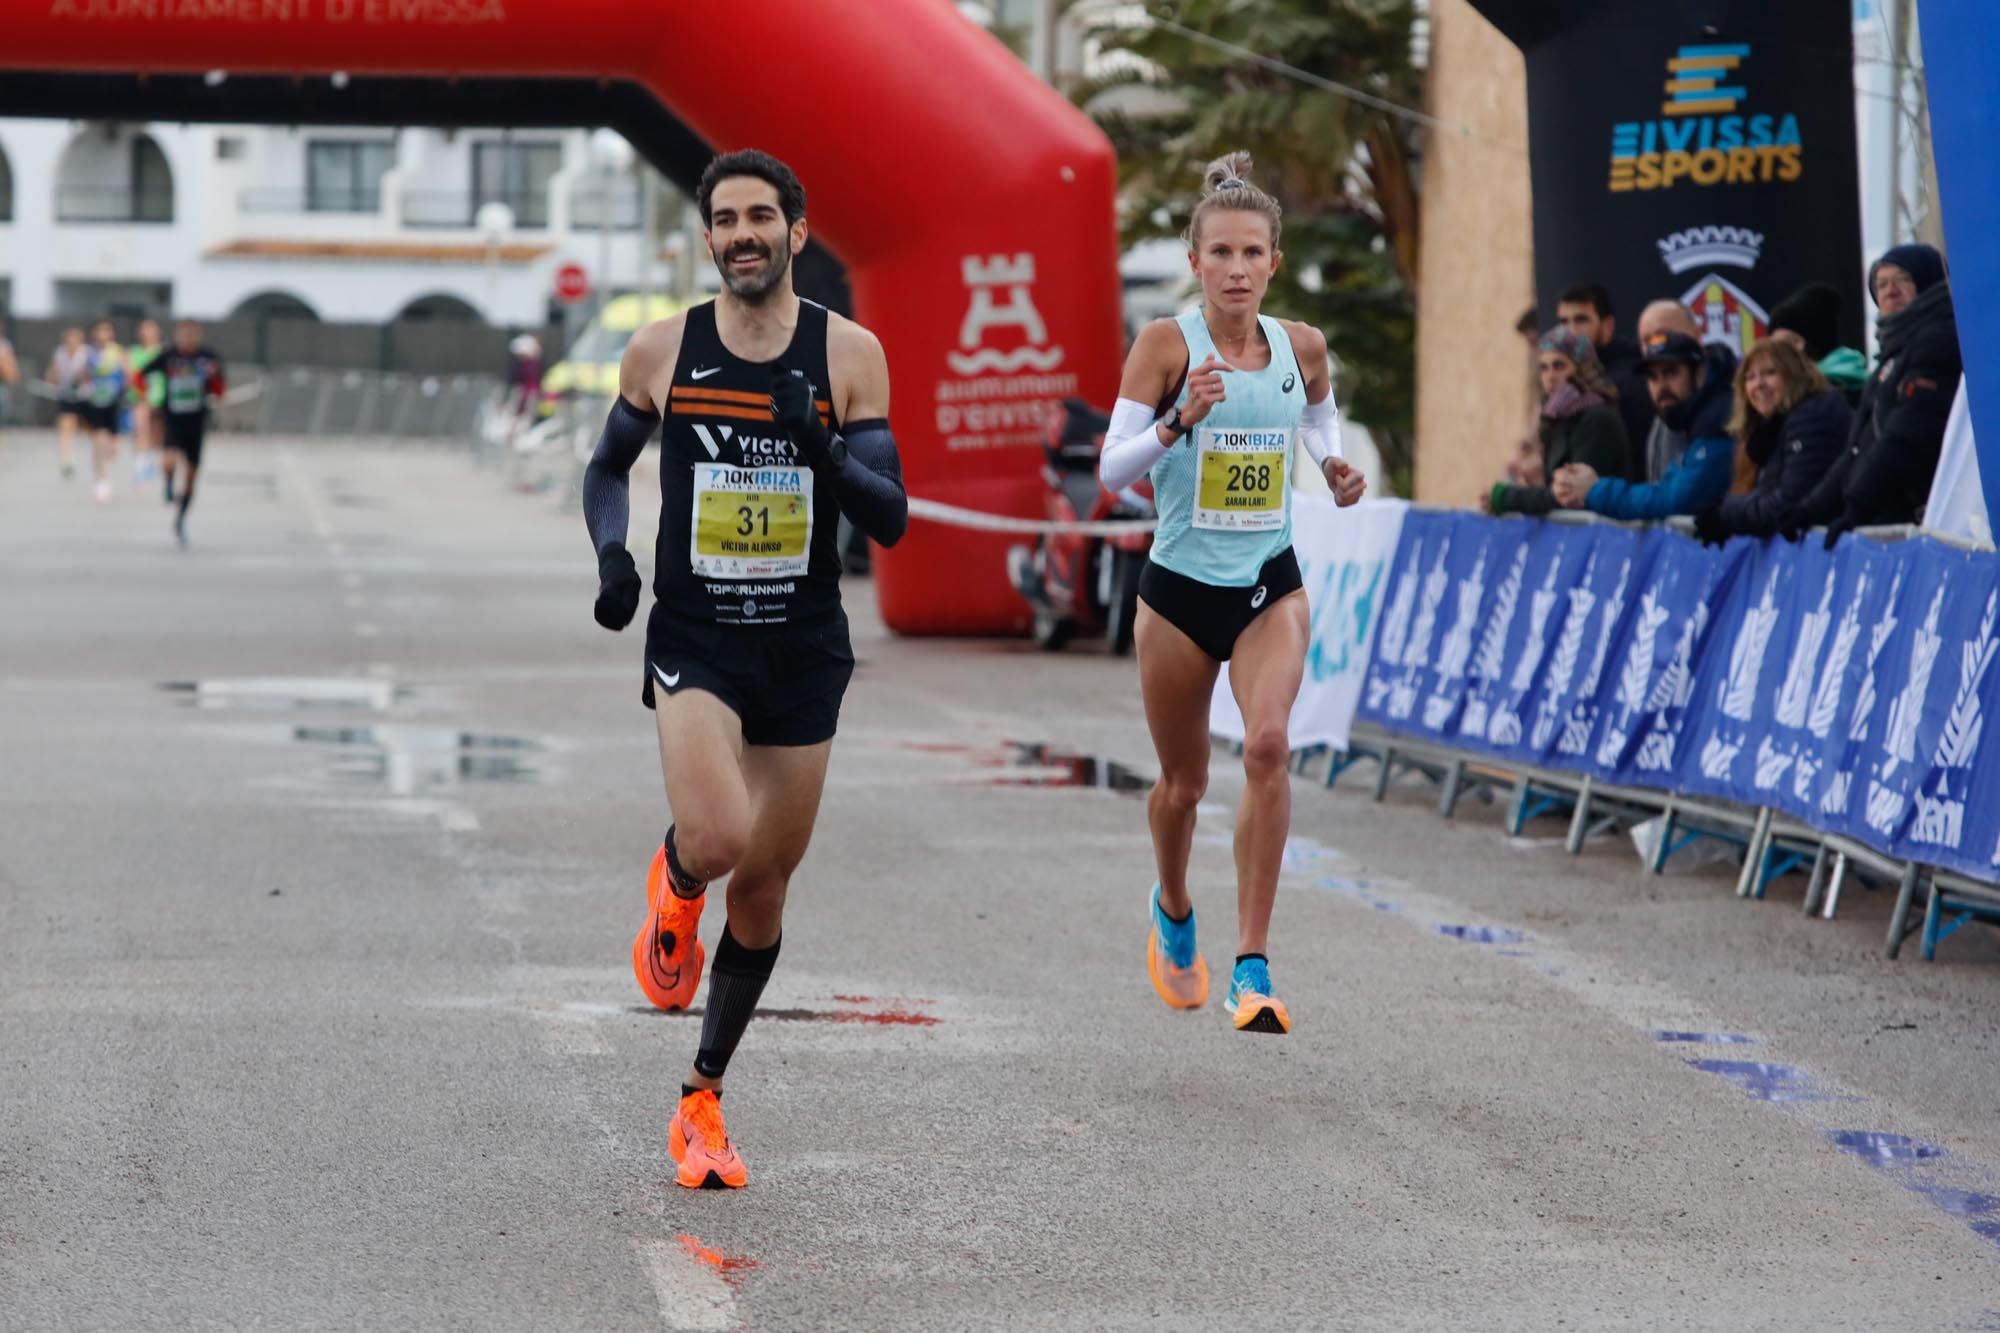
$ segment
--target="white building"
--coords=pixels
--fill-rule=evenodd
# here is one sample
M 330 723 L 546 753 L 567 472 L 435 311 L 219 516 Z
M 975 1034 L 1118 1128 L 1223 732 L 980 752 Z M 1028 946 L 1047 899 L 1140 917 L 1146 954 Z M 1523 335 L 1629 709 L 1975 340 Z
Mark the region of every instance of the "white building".
M 185 314 L 207 319 L 259 313 L 310 315 L 331 322 L 381 323 L 403 316 L 477 319 L 497 326 L 546 323 L 556 269 L 573 261 L 590 273 L 593 286 L 639 287 L 642 190 L 637 170 L 603 165 L 617 156 L 588 132 L 183 125 L 0 119 L 0 311 L 26 318 Z M 506 204 L 513 221 L 503 233 L 496 229 L 490 203 Z M 671 267 L 661 266 L 659 285 L 672 286 Z

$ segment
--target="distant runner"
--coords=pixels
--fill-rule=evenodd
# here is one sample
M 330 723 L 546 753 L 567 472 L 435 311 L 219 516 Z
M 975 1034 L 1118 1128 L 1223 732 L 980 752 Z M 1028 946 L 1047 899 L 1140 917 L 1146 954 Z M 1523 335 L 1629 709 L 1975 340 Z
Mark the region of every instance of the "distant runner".
M 226 386 L 222 357 L 202 342 L 202 327 L 192 319 L 177 322 L 173 347 L 161 355 L 155 365 L 163 384 L 162 407 L 166 497 L 171 504 L 175 499 L 178 478 L 178 503 L 173 528 L 179 545 L 187 547 L 186 518 L 195 493 L 197 477 L 201 465 L 210 406 L 221 398 Z

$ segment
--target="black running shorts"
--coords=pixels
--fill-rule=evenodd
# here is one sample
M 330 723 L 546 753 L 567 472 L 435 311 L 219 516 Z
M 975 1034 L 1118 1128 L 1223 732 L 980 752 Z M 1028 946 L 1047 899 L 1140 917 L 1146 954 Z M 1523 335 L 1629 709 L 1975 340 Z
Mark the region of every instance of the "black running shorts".
M 119 430 L 121 414 L 120 404 L 101 405 L 84 401 L 75 408 L 85 429 L 92 431 L 101 431 L 116 434 Z
M 1264 610 L 1304 585 L 1294 551 L 1289 546 L 1262 566 L 1253 585 L 1242 587 L 1212 585 L 1174 572 L 1149 560 L 1140 574 L 1139 597 L 1154 611 L 1189 637 L 1205 654 L 1221 662 L 1230 659 L 1239 636 Z
M 180 452 L 192 467 L 200 467 L 205 438 L 206 422 L 204 415 L 179 415 L 169 413 L 164 416 L 163 442 L 166 449 Z
M 665 603 L 655 603 L 648 621 L 644 704 L 654 708 L 656 693 L 698 689 L 714 695 L 739 716 L 746 744 L 757 746 L 807 746 L 830 740 L 836 732 L 842 700 L 855 666 L 844 610 L 800 625 L 742 626 L 722 625 L 674 614 Z

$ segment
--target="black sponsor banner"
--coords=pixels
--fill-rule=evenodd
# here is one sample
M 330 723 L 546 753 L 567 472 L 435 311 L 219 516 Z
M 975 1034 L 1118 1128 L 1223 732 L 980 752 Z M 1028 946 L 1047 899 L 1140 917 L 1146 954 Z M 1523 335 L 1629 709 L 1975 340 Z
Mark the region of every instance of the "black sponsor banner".
M 1743 350 L 1764 334 L 1769 310 L 1806 281 L 1830 282 L 1842 295 L 1841 339 L 1859 348 L 1864 324 L 1852 66 L 1851 0 L 1660 0 L 1639 4 L 1592 0 L 1473 0 L 1474 5 L 1524 51 L 1527 75 L 1536 286 L 1545 327 L 1562 286 L 1581 279 L 1600 280 L 1613 294 L 1622 334 L 1633 335 L 1640 307 L 1654 298 L 1681 298 L 1702 321 L 1708 338 Z

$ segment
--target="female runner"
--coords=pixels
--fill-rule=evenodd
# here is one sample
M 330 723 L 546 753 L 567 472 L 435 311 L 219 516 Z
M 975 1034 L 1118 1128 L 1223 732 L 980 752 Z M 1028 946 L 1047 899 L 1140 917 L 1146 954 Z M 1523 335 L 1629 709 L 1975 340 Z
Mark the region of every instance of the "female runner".
M 1149 970 L 1158 995 L 1170 1006 L 1195 1009 L 1207 1000 L 1209 974 L 1197 945 L 1187 874 L 1197 806 L 1205 791 L 1210 750 L 1209 703 L 1222 661 L 1231 661 L 1230 684 L 1245 722 L 1245 789 L 1235 827 L 1239 940 L 1226 1007 L 1239 1031 L 1289 1032 L 1290 1012 L 1274 994 L 1267 958 L 1267 937 L 1290 814 L 1288 718 L 1302 678 L 1309 628 L 1308 607 L 1291 541 L 1291 464 L 1297 435 L 1343 507 L 1361 498 L 1366 481 L 1342 460 L 1325 337 L 1305 324 L 1260 315 L 1260 304 L 1279 263 L 1279 202 L 1248 181 L 1251 157 L 1238 151 L 1210 164 L 1186 237 L 1202 303 L 1176 320 L 1155 320 L 1142 330 L 1129 355 L 1100 463 L 1100 479 L 1115 493 L 1151 472 L 1160 524 L 1142 581 L 1135 635 L 1144 705 L 1162 772 L 1147 805 L 1159 876 L 1152 892 Z

